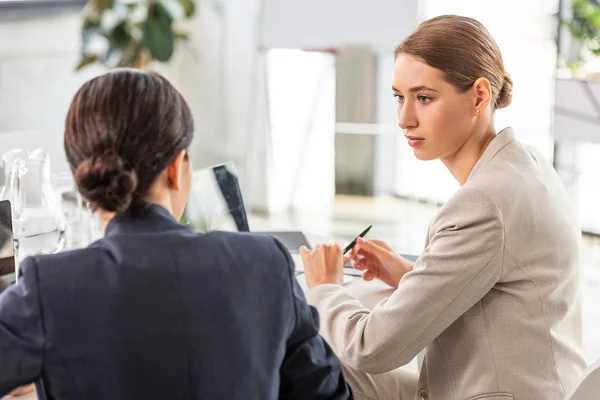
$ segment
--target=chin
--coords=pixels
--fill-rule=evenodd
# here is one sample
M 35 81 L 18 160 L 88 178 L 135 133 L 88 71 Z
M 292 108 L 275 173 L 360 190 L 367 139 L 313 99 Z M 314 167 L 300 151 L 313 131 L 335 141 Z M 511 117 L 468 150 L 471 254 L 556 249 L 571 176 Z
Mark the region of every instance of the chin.
M 435 155 L 423 150 L 424 149 L 413 149 L 413 153 L 417 159 L 418 159 L 422 161 L 429 161 L 434 160 L 439 158 L 439 157 Z

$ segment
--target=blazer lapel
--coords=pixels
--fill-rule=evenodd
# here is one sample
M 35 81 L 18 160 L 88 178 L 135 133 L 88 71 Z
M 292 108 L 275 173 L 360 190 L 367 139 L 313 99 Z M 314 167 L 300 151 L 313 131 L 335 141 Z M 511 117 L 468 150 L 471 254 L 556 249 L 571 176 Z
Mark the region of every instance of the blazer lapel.
M 496 154 L 500 152 L 503 148 L 512 143 L 516 140 L 516 138 L 513 129 L 509 127 L 503 130 L 499 133 L 497 135 L 488 146 L 482 155 L 473 168 L 467 180 L 468 181 L 478 173 L 487 163 L 493 159 Z

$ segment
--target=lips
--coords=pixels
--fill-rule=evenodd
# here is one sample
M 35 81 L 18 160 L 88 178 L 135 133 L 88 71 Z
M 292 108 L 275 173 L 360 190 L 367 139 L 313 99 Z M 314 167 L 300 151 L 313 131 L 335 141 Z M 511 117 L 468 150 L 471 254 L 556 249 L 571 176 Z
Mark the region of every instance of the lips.
M 422 138 L 410 135 L 405 135 L 406 138 L 410 147 L 415 148 L 420 147 L 424 141 L 424 138 Z

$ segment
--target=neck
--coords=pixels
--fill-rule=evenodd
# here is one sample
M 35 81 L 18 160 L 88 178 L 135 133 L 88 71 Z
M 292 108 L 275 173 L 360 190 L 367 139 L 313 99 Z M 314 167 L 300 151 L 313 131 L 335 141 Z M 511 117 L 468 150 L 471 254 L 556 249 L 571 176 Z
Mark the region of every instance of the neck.
M 489 127 L 479 134 L 472 135 L 458 151 L 450 156 L 441 159 L 441 160 L 461 186 L 465 184 L 472 170 L 479 159 L 493 139 L 497 136 L 494 127 Z
M 161 206 L 167 210 L 173 215 L 174 214 L 172 202 L 170 196 L 167 194 L 162 195 L 155 193 L 148 198 L 147 202 L 151 204 L 155 204 Z M 98 208 L 98 213 L 100 218 L 101 228 L 104 232 L 109 223 L 114 217 L 117 213 L 99 209 Z

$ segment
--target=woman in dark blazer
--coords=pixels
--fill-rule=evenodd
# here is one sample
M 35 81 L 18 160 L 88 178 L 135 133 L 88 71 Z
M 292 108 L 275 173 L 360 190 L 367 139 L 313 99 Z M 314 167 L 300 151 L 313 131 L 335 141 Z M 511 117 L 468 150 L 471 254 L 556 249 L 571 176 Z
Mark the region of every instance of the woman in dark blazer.
M 85 83 L 75 96 L 67 116 L 64 141 L 67 156 L 79 190 L 107 223 L 105 237 L 86 249 L 28 258 L 22 263 L 20 280 L 0 295 L 0 396 L 28 382 L 37 381 L 39 394 L 50 399 L 146 399 L 338 399 L 353 398 L 336 357 L 318 334 L 318 313 L 308 305 L 294 277 L 292 259 L 280 243 L 271 238 L 249 234 L 218 232 L 199 234 L 178 223 L 190 189 L 192 170 L 188 154 L 194 131 L 191 113 L 184 99 L 162 76 L 121 68 Z

